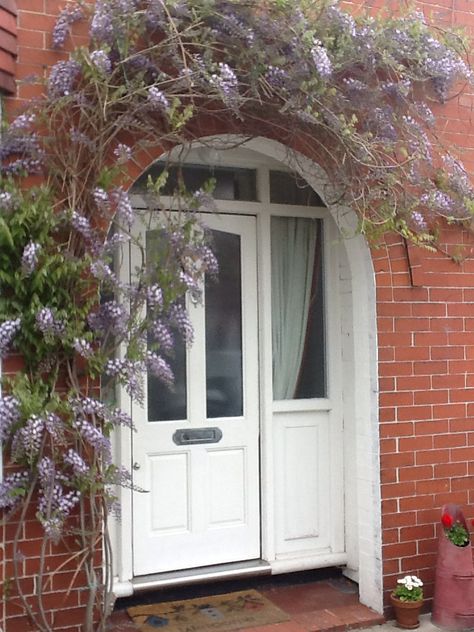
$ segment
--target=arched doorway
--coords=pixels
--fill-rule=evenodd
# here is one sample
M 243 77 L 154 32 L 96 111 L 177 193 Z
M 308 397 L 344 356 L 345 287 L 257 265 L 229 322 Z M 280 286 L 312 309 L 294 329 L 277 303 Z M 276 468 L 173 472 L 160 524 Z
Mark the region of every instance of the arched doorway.
M 180 382 L 171 396 L 158 392 L 158 385 L 149 382 L 148 397 L 143 407 L 131 411 L 139 432 L 131 438 L 122 438 L 119 449 L 134 468 L 136 484 L 152 491 L 125 499 L 124 511 L 129 513 L 120 535 L 118 577 L 121 593 L 164 582 L 176 572 L 183 576 L 197 568 L 211 567 L 213 573 L 230 572 L 236 563 L 243 569 L 276 573 L 341 564 L 360 584 L 361 601 L 381 611 L 380 524 L 376 395 L 373 274 L 367 246 L 362 239 L 341 240 L 339 230 L 348 228 L 350 213 L 326 207 L 315 191 L 324 191 L 324 173 L 301 159 L 297 165 L 313 188 L 295 180 L 286 149 L 273 141 L 255 140 L 236 150 L 217 151 L 195 146 L 187 155 L 188 175 L 197 182 L 210 173 L 216 178 L 217 215 L 202 216 L 215 235 L 226 285 L 218 290 L 210 288 L 205 306 L 190 307 L 197 337 L 192 348 L 181 352 Z M 140 180 L 133 190 L 135 205 L 140 206 Z M 124 266 L 133 266 L 133 251 Z M 153 248 L 153 226 L 147 240 Z M 295 278 L 307 280 L 296 288 Z

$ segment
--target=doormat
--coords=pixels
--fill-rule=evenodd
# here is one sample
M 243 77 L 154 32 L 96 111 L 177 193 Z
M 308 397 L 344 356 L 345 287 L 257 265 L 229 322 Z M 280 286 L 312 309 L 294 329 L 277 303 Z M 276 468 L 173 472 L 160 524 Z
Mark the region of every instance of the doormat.
M 249 590 L 201 598 L 138 606 L 128 608 L 128 613 L 141 632 L 154 632 L 158 629 L 163 629 L 163 632 L 221 632 L 287 621 L 290 617 L 256 590 Z

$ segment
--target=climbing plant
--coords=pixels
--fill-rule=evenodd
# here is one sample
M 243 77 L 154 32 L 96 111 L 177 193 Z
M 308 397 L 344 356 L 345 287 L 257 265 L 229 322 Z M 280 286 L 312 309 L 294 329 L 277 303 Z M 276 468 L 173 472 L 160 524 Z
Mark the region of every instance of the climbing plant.
M 77 545 L 70 557 L 84 576 L 89 596 L 83 629 L 103 631 L 111 602 L 111 550 L 107 530 L 110 511 L 117 511 L 115 486 L 133 486 L 130 474 L 113 461 L 110 435 L 119 425 L 133 430 L 133 421 L 100 387 L 105 382 L 122 386 L 131 398 L 142 403 L 146 369 L 172 387 L 173 375 L 169 362 L 177 335 L 192 342 L 192 329 L 182 299 L 188 291 L 198 298 L 204 274 L 216 274 L 218 266 L 199 212 L 213 210 L 212 185 L 188 192 L 181 177 L 165 206 L 162 194 L 169 173 L 166 160 L 160 176 L 148 185 L 149 214 L 136 215 L 127 192 L 129 169 L 139 157 L 181 147 L 178 163 L 195 140 L 223 150 L 262 134 L 286 144 L 296 170 L 311 169 L 298 156 L 307 156 L 326 170 L 332 189 L 320 192 L 327 203 L 350 206 L 359 218 L 358 230 L 373 239 L 390 230 L 418 244 L 435 248 L 438 221 L 468 222 L 474 210 L 474 192 L 460 160 L 443 148 L 432 107 L 440 108 L 470 78 L 462 36 L 430 27 L 420 13 L 353 17 L 332 0 L 263 0 L 98 0 L 95 4 L 68 2 L 59 16 L 50 40 L 59 57 L 46 78 L 43 97 L 33 101 L 2 130 L 0 149 L 0 357 L 15 351 L 24 361 L 16 377 L 5 378 L 0 403 L 0 436 L 11 468 L 0 487 L 0 508 L 19 525 L 14 542 L 14 580 L 25 611 L 41 632 L 53 629 L 42 599 L 53 579 L 45 561 L 48 549 L 72 534 Z M 33 510 L 44 532 L 36 598 L 21 592 L 21 521 Z M 151 215 L 159 226 L 160 246 L 152 260 L 133 229 L 135 223 L 149 223 Z M 125 283 L 116 269 L 130 241 L 142 252 L 141 263 Z M 75 45 L 76 22 L 88 23 L 90 45 Z M 97 560 L 96 549 L 102 547 L 104 564 Z M 34 174 L 41 178 L 41 186 L 32 184 Z

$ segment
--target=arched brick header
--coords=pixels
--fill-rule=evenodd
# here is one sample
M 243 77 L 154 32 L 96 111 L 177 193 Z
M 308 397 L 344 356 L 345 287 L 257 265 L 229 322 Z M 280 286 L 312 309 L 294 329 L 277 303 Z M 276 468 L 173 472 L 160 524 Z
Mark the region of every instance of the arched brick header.
M 16 5 L 14 0 L 0 0 L 0 90 L 12 95 L 15 91 L 15 83 L 14 79 L 15 71 L 15 60 L 17 52 L 17 46 Z

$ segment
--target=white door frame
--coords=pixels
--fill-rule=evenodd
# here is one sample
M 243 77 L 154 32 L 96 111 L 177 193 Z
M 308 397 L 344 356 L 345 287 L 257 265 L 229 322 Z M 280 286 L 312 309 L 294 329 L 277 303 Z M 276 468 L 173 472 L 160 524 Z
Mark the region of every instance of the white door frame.
M 375 281 L 370 251 L 363 237 L 356 236 L 339 242 L 347 257 L 350 289 L 355 300 L 352 304 L 352 335 L 349 344 L 353 360 L 351 379 L 354 396 L 351 411 L 344 410 L 345 423 L 344 438 L 345 442 L 346 496 L 356 500 L 345 514 L 358 523 L 346 525 L 346 555 L 335 556 L 301 559 L 294 565 L 291 560 L 279 565 L 275 557 L 275 517 L 273 441 L 269 408 L 272 404 L 271 384 L 266 379 L 261 385 L 262 487 L 265 491 L 262 504 L 262 557 L 274 563 L 273 573 L 344 563 L 358 575 L 360 601 L 381 613 L 383 608 L 382 593 L 381 527 L 376 344 Z M 255 162 L 264 168 L 270 164 L 275 169 L 280 164 L 300 173 L 324 200 L 336 199 L 328 178 L 320 167 L 303 156 L 289 151 L 283 144 L 266 139 L 253 139 L 244 146 L 255 153 Z M 112 541 L 115 559 L 114 570 L 114 592 L 118 597 L 133 594 L 131 510 L 131 493 L 124 488 L 118 491 L 122 507 L 122 522 L 112 525 Z M 321 218 L 329 212 L 343 235 L 353 234 L 356 223 L 354 213 L 348 209 L 328 204 L 328 209 L 321 209 Z M 114 461 L 131 468 L 131 434 L 121 429 L 114 436 Z M 261 198 L 261 202 L 229 203 L 218 201 L 222 212 L 227 211 L 259 215 L 269 201 Z M 261 331 L 261 364 L 271 366 L 269 331 Z M 269 301 L 261 287 L 261 320 L 267 316 Z M 268 239 L 261 222 L 257 226 L 257 240 Z M 240 164 L 232 158 L 232 166 L 249 166 L 248 157 Z M 123 397 L 120 404 L 124 410 L 130 409 L 128 399 Z M 291 207 L 301 216 L 303 207 Z M 335 244 L 339 239 L 335 231 L 331 237 Z M 268 274 L 261 261 L 260 274 Z

